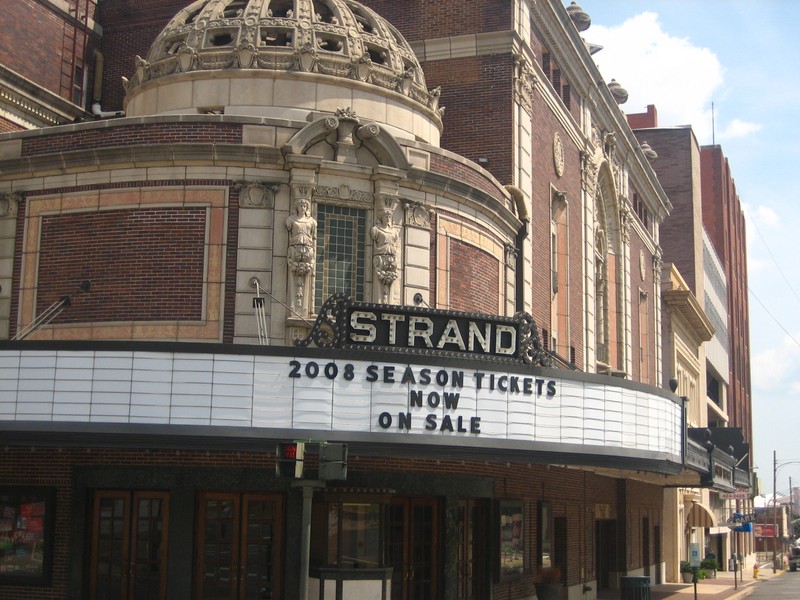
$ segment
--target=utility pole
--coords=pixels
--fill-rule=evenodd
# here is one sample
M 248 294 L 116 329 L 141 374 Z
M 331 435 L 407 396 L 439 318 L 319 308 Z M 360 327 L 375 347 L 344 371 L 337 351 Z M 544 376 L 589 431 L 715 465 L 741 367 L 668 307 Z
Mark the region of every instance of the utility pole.
M 776 483 L 777 475 L 777 459 L 776 452 L 774 449 L 773 454 L 773 562 L 773 575 L 777 569 L 777 525 L 778 527 L 777 518 L 777 487 Z
M 790 538 L 794 538 L 793 513 L 793 494 L 792 479 L 790 475 L 789 480 L 789 509 L 787 530 Z

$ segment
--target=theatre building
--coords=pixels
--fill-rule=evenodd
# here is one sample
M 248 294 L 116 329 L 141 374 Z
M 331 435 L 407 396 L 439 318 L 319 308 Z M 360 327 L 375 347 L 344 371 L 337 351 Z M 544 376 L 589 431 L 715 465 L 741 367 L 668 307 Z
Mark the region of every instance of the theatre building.
M 502 110 L 488 158 L 443 141 L 449 118 L 462 134 L 481 92 L 472 75 L 455 82 L 454 107 L 444 110 L 445 87 L 428 83 L 419 52 L 385 17 L 352 0 L 203 0 L 196 2 L 79 1 L 76 11 L 64 13 L 60 2 L 21 1 L 33 31 L 3 55 L 0 168 L 0 598 L 334 599 L 430 600 L 544 597 L 537 580 L 551 576 L 562 598 L 592 598 L 627 575 L 663 576 L 663 489 L 691 468 L 713 472 L 719 461 L 687 465 L 685 403 L 661 380 L 659 226 L 670 205 L 607 86 L 596 87 L 599 76 L 574 21 L 559 3 L 501 3 L 488 44 L 465 63 L 495 61 L 497 80 L 482 91 L 506 97 L 516 133 L 509 136 Z M 67 70 L 69 86 L 31 65 L 34 44 Z M 573 80 L 569 105 L 550 83 L 557 58 Z M 555 48 L 547 77 L 541 58 L 548 44 Z M 488 142 L 492 124 L 485 116 L 475 124 Z M 64 36 L 35 29 L 60 20 Z

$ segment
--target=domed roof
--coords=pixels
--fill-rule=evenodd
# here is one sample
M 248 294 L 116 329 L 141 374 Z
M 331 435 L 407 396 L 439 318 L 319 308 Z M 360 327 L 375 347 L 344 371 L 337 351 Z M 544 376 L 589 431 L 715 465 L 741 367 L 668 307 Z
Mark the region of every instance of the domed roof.
M 306 72 L 359 81 L 402 94 L 434 111 L 438 105 L 438 90 L 427 91 L 422 70 L 409 44 L 395 28 L 372 10 L 352 0 L 198 0 L 182 10 L 171 20 L 152 45 L 146 59 L 137 58 L 137 71 L 126 85 L 128 94 L 145 82 L 177 73 L 230 69 L 255 69 L 289 72 Z

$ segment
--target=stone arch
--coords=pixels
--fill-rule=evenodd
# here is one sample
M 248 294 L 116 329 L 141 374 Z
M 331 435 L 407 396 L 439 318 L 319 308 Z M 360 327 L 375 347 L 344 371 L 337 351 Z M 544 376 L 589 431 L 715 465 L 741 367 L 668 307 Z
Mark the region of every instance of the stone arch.
M 410 167 L 404 151 L 392 135 L 377 123 L 361 124 L 357 118 L 349 116 L 329 116 L 315 120 L 294 135 L 283 148 L 283 154 L 305 155 L 309 148 L 322 141 L 326 141 L 338 149 L 351 144 L 355 147 L 364 147 L 373 154 L 380 165 L 405 170 Z M 337 161 L 355 163 L 355 151 L 351 154 L 337 151 Z
M 614 183 L 613 171 L 608 161 L 604 160 L 599 166 L 594 193 L 595 205 L 594 247 L 595 265 L 595 351 L 598 371 L 624 371 L 624 350 L 622 345 L 624 338 L 624 303 L 622 265 L 623 242 L 619 217 L 619 200 Z

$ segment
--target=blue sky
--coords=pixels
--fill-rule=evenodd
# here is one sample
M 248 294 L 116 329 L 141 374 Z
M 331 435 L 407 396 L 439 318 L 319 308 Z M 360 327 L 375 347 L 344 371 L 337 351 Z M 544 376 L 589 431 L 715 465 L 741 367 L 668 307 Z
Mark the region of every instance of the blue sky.
M 766 495 L 772 491 L 773 451 L 777 452 L 778 463 L 793 462 L 778 468 L 777 493 L 788 493 L 790 476 L 794 487 L 800 487 L 800 259 L 800 195 L 797 191 L 800 167 L 800 53 L 795 39 L 800 18 L 800 2 L 771 0 L 653 0 L 581 0 L 577 3 L 591 16 L 592 26 L 582 34 L 586 41 L 604 46 L 594 57 L 606 81 L 615 79 L 629 91 L 629 101 L 621 107 L 627 113 L 644 112 L 648 104 L 656 105 L 660 126 L 692 125 L 700 144 L 718 143 L 727 157 L 747 219 L 751 354 L 754 434 L 754 462 Z

